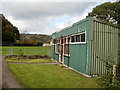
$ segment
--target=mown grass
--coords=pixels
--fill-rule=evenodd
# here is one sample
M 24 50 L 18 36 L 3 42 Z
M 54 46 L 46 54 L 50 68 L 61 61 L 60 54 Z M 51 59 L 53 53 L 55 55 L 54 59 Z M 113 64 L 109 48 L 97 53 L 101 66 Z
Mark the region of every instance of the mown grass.
M 28 59 L 18 60 L 6 59 L 5 61 L 9 63 L 50 63 L 54 62 L 49 59 L 45 58 L 43 59 Z
M 8 64 L 9 69 L 14 73 L 16 77 L 21 83 L 22 84 L 26 87 L 29 88 L 101 88 L 101 87 L 98 82 L 97 80 L 99 79 L 96 78 L 92 78 L 94 77 L 89 78 L 85 77 L 70 70 L 63 67 L 61 67 L 57 65 L 36 65 L 20 64 Z
M 18 46 L 20 47 L 12 46 L 3 46 L 2 49 L 2 55 L 48 55 L 49 51 L 50 51 L 51 47 L 28 47 Z

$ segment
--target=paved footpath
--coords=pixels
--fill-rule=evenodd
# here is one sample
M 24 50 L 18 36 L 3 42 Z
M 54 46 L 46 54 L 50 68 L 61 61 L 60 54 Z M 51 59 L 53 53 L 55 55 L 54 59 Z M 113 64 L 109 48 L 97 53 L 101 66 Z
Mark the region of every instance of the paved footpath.
M 11 73 L 7 67 L 7 63 L 5 62 L 3 58 L 4 58 L 2 55 L 2 58 L 0 60 L 2 60 L 2 88 L 24 88 L 24 87 L 20 85 L 18 81 L 16 80 L 15 76 Z
M 0 54 L 0 90 L 2 87 L 2 56 Z

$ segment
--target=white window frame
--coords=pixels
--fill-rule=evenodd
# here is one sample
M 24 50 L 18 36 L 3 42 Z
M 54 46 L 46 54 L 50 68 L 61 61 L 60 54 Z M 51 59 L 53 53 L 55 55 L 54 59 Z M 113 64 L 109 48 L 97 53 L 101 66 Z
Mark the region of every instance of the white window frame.
M 70 58 L 70 51 L 69 54 L 67 54 L 63 53 L 64 56 L 69 56 Z M 70 45 L 67 43 L 66 43 L 66 44 Z M 69 47 L 68 49 L 70 50 Z M 64 45 L 65 45 L 65 44 L 64 43 Z
M 55 53 L 57 54 L 61 54 L 58 52 L 57 51 L 58 48 L 56 48 L 58 46 L 56 45 L 61 43 L 61 41 L 60 39 L 60 43 L 56 43 L 55 45 Z M 61 49 L 60 48 L 60 50 L 61 50 Z
M 70 44 L 86 44 L 86 31 L 83 32 L 82 32 L 75 34 L 71 35 L 70 40 Z M 77 35 L 78 35 L 85 33 L 85 42 L 71 42 L 71 37 Z
M 68 38 L 71 36 L 66 36 L 65 38 L 64 36 L 64 40 L 66 37 L 66 42 L 62 44 L 64 48 L 65 44 L 71 44 L 69 43 L 68 42 Z M 65 56 L 69 56 L 70 58 L 70 52 L 69 54 L 65 54 L 64 49 L 63 47 L 63 55 Z M 68 49 L 70 50 L 69 47 Z M 71 38 L 70 39 L 71 41 Z

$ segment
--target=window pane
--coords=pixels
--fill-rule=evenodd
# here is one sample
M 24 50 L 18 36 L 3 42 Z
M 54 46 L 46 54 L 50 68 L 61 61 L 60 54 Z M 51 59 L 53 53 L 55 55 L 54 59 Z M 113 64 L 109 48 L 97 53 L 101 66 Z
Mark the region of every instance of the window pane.
M 68 44 L 70 41 L 70 37 L 68 37 Z
M 63 44 L 63 39 L 61 39 L 61 44 Z
M 69 54 L 69 46 L 70 45 L 66 44 L 64 46 L 64 54 Z
M 71 37 L 71 42 L 74 42 L 74 36 Z
M 55 48 L 57 53 L 60 53 L 60 44 L 56 44 L 56 47 Z
M 81 35 L 81 42 L 85 42 L 85 33 L 84 33 L 82 34 Z
M 60 44 L 58 44 L 58 53 L 60 53 Z
M 76 38 L 76 42 L 80 42 L 80 35 L 77 35 Z
M 74 42 L 76 42 L 76 36 L 74 36 Z
M 64 38 L 63 41 L 63 43 L 66 43 L 66 38 Z
M 60 39 L 59 38 L 58 43 L 60 43 Z

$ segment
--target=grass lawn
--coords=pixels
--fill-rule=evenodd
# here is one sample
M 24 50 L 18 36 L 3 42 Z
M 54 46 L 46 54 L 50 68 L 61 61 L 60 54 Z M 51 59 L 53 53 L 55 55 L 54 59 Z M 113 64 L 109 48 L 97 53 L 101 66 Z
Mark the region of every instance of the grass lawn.
M 17 60 L 6 59 L 5 61 L 9 63 L 49 63 L 54 62 L 49 59 L 45 58 L 43 59 L 29 59 Z
M 28 47 L 19 46 L 15 47 L 17 46 L 3 46 L 2 49 L 2 55 L 21 55 L 19 54 L 28 55 L 48 55 L 49 50 L 50 52 L 51 47 L 32 47 L 26 46 Z
M 8 64 L 9 69 L 14 73 L 16 77 L 21 83 L 22 84 L 26 87 L 29 88 L 99 88 L 102 86 L 98 85 L 101 83 L 97 81 L 99 79 L 95 78 L 92 77 L 90 78 L 85 77 L 70 70 L 63 67 L 61 67 L 57 65 L 36 65 L 20 64 Z

